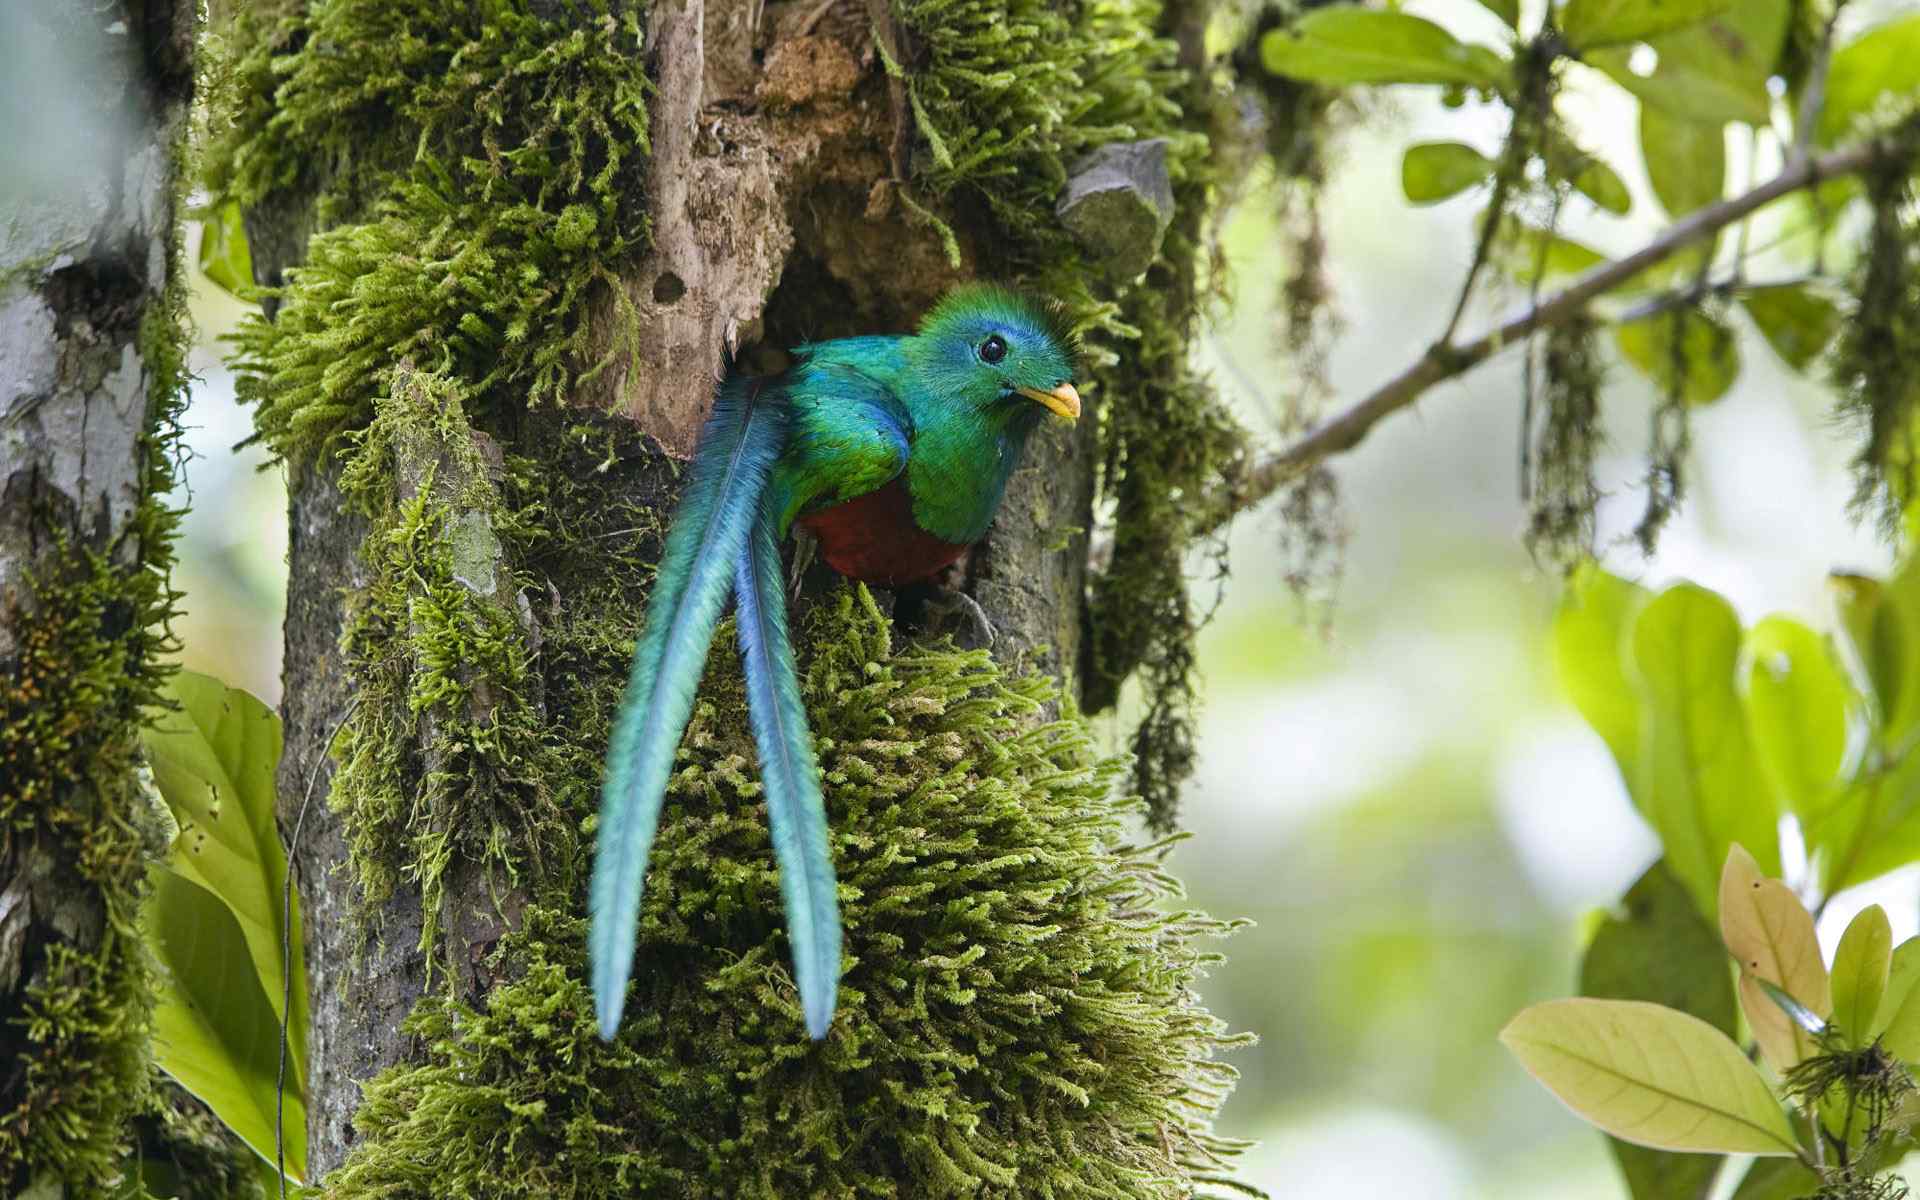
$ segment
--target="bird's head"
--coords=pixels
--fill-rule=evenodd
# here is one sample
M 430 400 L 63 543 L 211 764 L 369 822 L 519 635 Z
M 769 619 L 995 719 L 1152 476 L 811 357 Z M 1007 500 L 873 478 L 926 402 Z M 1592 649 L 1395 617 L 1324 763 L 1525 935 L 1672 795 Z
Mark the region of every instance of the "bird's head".
M 950 291 L 925 317 L 910 352 L 923 384 L 953 401 L 1032 420 L 1044 409 L 1072 421 L 1079 417 L 1082 403 L 1073 385 L 1075 341 L 1061 314 L 1056 309 L 1002 286 L 969 283 Z

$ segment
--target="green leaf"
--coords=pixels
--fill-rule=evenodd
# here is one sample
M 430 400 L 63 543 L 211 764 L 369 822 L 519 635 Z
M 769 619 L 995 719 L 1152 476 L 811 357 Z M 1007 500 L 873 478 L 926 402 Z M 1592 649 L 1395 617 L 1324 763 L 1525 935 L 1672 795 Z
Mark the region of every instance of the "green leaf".
M 1626 671 L 1628 628 L 1652 593 L 1639 586 L 1611 574 L 1590 560 L 1576 568 L 1568 580 L 1552 625 L 1552 651 L 1556 673 L 1571 702 L 1607 744 L 1629 785 L 1636 778 L 1641 734 L 1642 708 L 1640 698 Z
M 1669 215 L 1676 218 L 1723 199 L 1726 168 L 1724 129 L 1719 125 L 1675 118 L 1656 108 L 1642 105 L 1640 117 L 1640 142 L 1650 182 L 1660 203 Z M 1702 243 L 1698 255 L 1712 255 L 1712 241 Z
M 1903 941 L 1891 954 L 1888 983 L 1873 1032 L 1882 1038 L 1884 1048 L 1896 1057 L 1908 1063 L 1920 1062 L 1920 936 Z
M 1831 894 L 1920 860 L 1920 755 L 1910 753 L 1881 769 L 1865 771 L 1822 816 L 1806 825 L 1807 844 L 1820 871 L 1822 889 Z
M 1549 143 L 1547 169 L 1552 178 L 1565 180 L 1603 210 L 1618 215 L 1625 215 L 1631 209 L 1631 196 L 1625 184 L 1614 170 L 1602 160 L 1563 136 L 1555 136 Z
M 1463 44 L 1437 24 L 1408 14 L 1349 6 L 1317 8 L 1289 26 L 1269 31 L 1261 41 L 1262 61 L 1270 72 L 1321 84 L 1398 83 L 1449 84 L 1502 90 L 1510 81 L 1506 62 L 1485 47 Z
M 1807 822 L 1828 809 L 1841 783 L 1841 769 L 1845 762 L 1854 692 L 1824 637 L 1794 620 L 1776 616 L 1761 621 L 1747 636 L 1746 706 L 1750 732 L 1760 760 L 1784 805 Z
M 1573 239 L 1525 225 L 1518 225 L 1511 236 L 1496 243 L 1493 256 L 1494 265 L 1510 277 L 1521 282 L 1530 282 L 1538 270 L 1544 280 L 1578 275 L 1609 261 L 1605 255 Z
M 1565 38 L 1576 50 L 1585 51 L 1604 46 L 1640 41 L 1697 23 L 1730 7 L 1732 0 L 1566 0 L 1559 8 L 1558 25 Z
M 1731 389 L 1740 369 L 1736 340 L 1725 324 L 1696 310 L 1680 308 L 1617 325 L 1614 339 L 1625 359 L 1651 379 L 1664 396 L 1678 392 L 1683 403 L 1697 407 L 1712 403 Z
M 299 913 L 283 911 L 287 870 L 275 820 L 275 773 L 281 750 L 281 727 L 274 713 L 255 698 L 205 675 L 183 670 L 171 677 L 166 691 L 178 708 L 160 713 L 143 736 L 156 785 L 182 829 L 164 866 L 215 896 L 230 910 L 245 940 L 246 957 L 226 966 L 248 961 L 276 1017 L 282 1015 L 284 924 L 290 918 L 293 947 L 302 945 Z M 296 969 L 292 983 L 295 1079 L 305 1083 L 307 998 L 304 970 Z
M 1836 304 L 1806 284 L 1784 284 L 1747 289 L 1740 299 L 1759 330 L 1782 360 L 1795 370 L 1804 372 L 1830 343 L 1840 324 L 1840 312 Z
M 229 202 L 208 213 L 201 222 L 201 238 L 198 254 L 198 264 L 202 272 L 211 282 L 238 298 L 251 300 L 255 285 L 249 245 L 245 232 L 240 205 Z
M 1748 735 L 1744 712 L 1735 689 L 1742 631 L 1730 605 L 1717 594 L 1689 583 L 1668 588 L 1645 607 L 1632 627 L 1632 652 L 1643 704 L 1638 772 L 1630 789 L 1661 840 L 1670 866 L 1691 891 L 1704 914 L 1716 911 L 1723 864 L 1735 843 L 1749 847 L 1771 875 L 1779 870 L 1775 809 Z
M 143 916 L 147 937 L 166 973 L 154 1013 L 154 1052 L 157 1065 L 202 1101 L 261 1157 L 271 1163 L 275 1154 L 276 1085 L 280 1030 L 278 1019 L 252 972 L 234 967 L 245 962 L 249 946 L 229 907 L 207 890 L 158 865 L 152 872 L 153 889 Z M 285 1156 L 290 1180 L 301 1181 L 306 1173 L 305 1107 L 301 1094 L 289 1078 L 284 1104 Z
M 1479 0 L 1482 5 L 1497 16 L 1510 28 L 1516 29 L 1519 21 L 1519 0 Z
M 1543 1003 L 1521 1011 L 1499 1036 L 1528 1071 L 1580 1117 L 1624 1140 L 1668 1150 L 1779 1155 L 1798 1153 L 1792 1130 L 1760 1074 L 1725 1033 L 1691 1015 L 1646 1002 L 1573 998 Z
M 1856 1049 L 1870 1043 L 1881 1005 L 1890 983 L 1891 927 L 1884 910 L 1877 904 L 1862 909 L 1848 925 L 1836 950 L 1832 968 L 1833 1021 Z
M 1884 707 L 1882 686 L 1874 660 L 1873 634 L 1879 609 L 1884 597 L 1884 589 L 1880 580 L 1862 574 L 1835 571 L 1829 575 L 1829 585 L 1834 597 L 1845 645 L 1850 654 L 1850 663 L 1856 675 L 1868 689 L 1876 705 Z
M 1402 183 L 1405 197 L 1414 204 L 1432 204 L 1448 198 L 1491 178 L 1495 164 L 1470 146 L 1457 142 L 1417 143 L 1408 148 L 1403 158 Z
M 1618 48 L 1596 51 L 1584 58 L 1645 104 L 1658 107 L 1673 117 L 1718 125 L 1735 120 L 1758 128 L 1769 125 L 1773 105 L 1767 82 L 1779 64 L 1791 16 L 1791 0 L 1742 0 L 1698 24 L 1648 40 L 1657 57 L 1657 66 L 1649 76 L 1636 75 L 1631 68 L 1632 49 Z
M 1732 1200 L 1802 1200 L 1816 1193 L 1822 1185 L 1822 1178 L 1796 1159 L 1768 1158 L 1754 1161 L 1735 1192 Z
M 1612 168 L 1597 158 L 1589 158 L 1571 180 L 1575 188 L 1602 209 L 1615 215 L 1625 215 L 1631 210 L 1631 196 L 1625 184 Z
M 1910 111 L 1920 92 L 1920 13 L 1885 22 L 1837 50 L 1831 58 L 1823 110 L 1817 126 L 1817 138 L 1822 145 L 1833 145 L 1850 132 L 1856 122 L 1877 112 L 1883 107 L 1902 112 Z
M 1758 980 L 1778 988 L 1823 1021 L 1833 1011 L 1830 978 L 1822 960 L 1812 918 L 1795 894 L 1777 879 L 1766 877 L 1753 855 L 1737 843 L 1729 848 L 1718 886 L 1719 919 L 1723 941 L 1740 968 L 1739 994 L 1742 1008 L 1764 1054 L 1782 1073 L 1819 1050 L 1813 1035 L 1769 996 Z
M 1869 662 L 1882 712 L 1878 741 L 1887 754 L 1897 754 L 1920 723 L 1920 555 L 1902 564 L 1884 586 L 1881 603 L 1875 608 Z
M 1736 1031 L 1737 1014 L 1733 989 L 1719 936 L 1700 915 L 1684 887 L 1661 860 L 1650 867 L 1624 896 L 1617 912 L 1606 915 L 1587 949 L 1581 965 L 1580 993 L 1593 998 L 1649 1001 L 1698 1017 L 1731 1037 Z M 1634 1200 L 1705 1196 L 1722 1162 L 1711 1156 L 1663 1152 L 1610 1137 L 1610 1145 Z

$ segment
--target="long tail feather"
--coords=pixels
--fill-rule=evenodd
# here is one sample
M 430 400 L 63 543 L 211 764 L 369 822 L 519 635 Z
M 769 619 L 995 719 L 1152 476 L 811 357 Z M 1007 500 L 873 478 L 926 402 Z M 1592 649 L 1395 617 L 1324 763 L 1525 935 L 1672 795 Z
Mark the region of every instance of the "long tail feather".
M 841 936 L 836 883 L 817 762 L 799 690 L 788 630 L 775 518 L 763 511 L 739 557 L 735 585 L 740 650 L 780 878 L 793 965 L 808 1032 L 816 1040 L 824 1038 L 835 1010 L 841 959 Z
M 589 949 L 597 1015 L 602 1036 L 611 1040 L 617 1030 L 632 966 L 644 876 L 676 750 L 690 715 L 708 650 L 771 470 L 785 438 L 785 412 L 760 396 L 760 382 L 735 378 L 722 385 L 700 439 L 651 593 L 645 630 L 637 645 L 630 678 L 611 733 L 590 895 Z

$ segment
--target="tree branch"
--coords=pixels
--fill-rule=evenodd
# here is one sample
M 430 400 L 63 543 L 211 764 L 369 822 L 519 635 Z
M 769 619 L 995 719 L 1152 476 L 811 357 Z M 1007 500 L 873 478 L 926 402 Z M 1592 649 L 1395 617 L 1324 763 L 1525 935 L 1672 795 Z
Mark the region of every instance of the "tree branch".
M 1559 291 L 1464 345 L 1439 341 L 1402 372 L 1353 405 L 1320 423 L 1286 448 L 1258 460 L 1215 494 L 1196 528 L 1209 533 L 1327 457 L 1356 447 L 1380 420 L 1413 403 L 1434 385 L 1463 374 L 1500 350 L 1539 330 L 1555 327 L 1578 315 L 1591 301 L 1777 199 L 1833 177 L 1857 173 L 1872 164 L 1883 150 L 1880 141 L 1867 141 L 1822 155 L 1798 158 L 1766 182 L 1745 193 L 1689 213 L 1635 253 L 1590 269 Z

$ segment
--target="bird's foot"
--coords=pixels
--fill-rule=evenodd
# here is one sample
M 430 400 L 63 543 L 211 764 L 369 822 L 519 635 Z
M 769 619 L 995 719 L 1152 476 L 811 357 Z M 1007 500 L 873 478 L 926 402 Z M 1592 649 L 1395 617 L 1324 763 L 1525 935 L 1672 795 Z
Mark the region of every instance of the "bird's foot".
M 805 575 L 816 558 L 819 540 L 805 529 L 796 525 L 791 534 L 794 548 L 787 576 L 789 606 L 797 604 L 801 595 Z
M 984 610 L 974 598 L 959 589 L 936 585 L 927 590 L 924 611 L 929 618 L 928 627 L 944 626 L 952 619 L 959 618 L 970 638 L 960 640 L 972 648 L 991 648 L 996 640 L 996 630 Z

